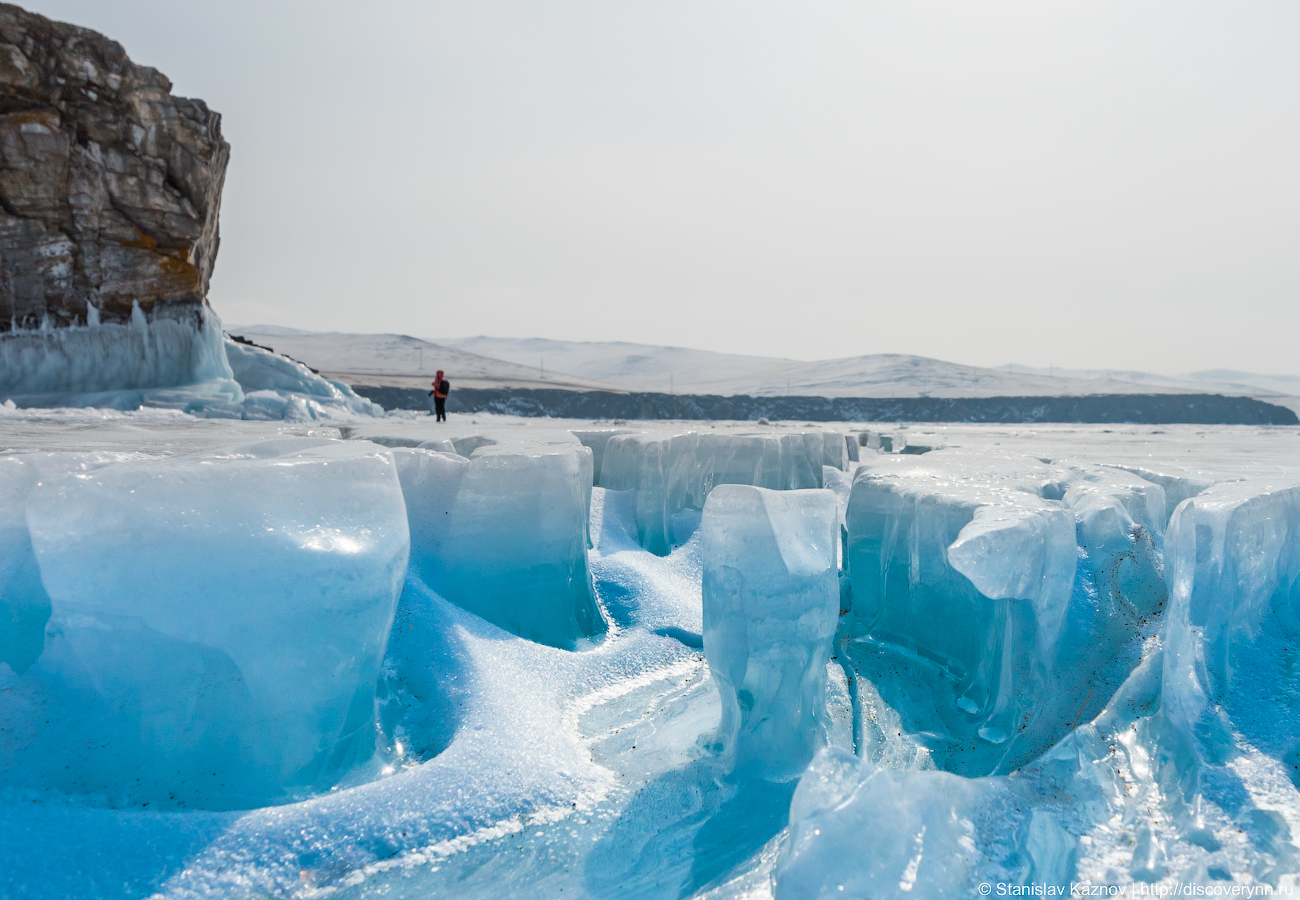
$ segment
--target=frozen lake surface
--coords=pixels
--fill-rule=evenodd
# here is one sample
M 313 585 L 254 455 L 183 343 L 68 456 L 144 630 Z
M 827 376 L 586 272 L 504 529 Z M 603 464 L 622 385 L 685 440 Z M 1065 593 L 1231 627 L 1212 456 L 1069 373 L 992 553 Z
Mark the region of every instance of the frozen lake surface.
M 200 419 L 172 410 L 0 410 L 0 652 L 0 897 L 984 897 L 981 885 L 1069 885 L 1294 887 L 1300 859 L 1300 427 L 909 426 L 896 423 L 580 422 L 481 415 L 440 425 L 423 415 L 317 423 Z M 868 432 L 922 453 L 878 453 Z M 856 462 L 833 433 L 852 435 Z

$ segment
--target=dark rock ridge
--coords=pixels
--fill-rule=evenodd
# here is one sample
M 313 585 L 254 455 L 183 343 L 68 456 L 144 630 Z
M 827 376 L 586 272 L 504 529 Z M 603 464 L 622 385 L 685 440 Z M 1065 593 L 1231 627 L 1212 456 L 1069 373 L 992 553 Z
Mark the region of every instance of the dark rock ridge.
M 830 398 L 811 396 L 763 397 L 511 389 L 455 389 L 448 398 L 448 412 L 493 412 L 513 415 L 592 419 L 769 420 L 1032 423 L 1297 425 L 1300 421 L 1292 410 L 1250 398 L 1203 394 L 1098 395 L 1062 397 L 908 398 Z M 389 409 L 429 409 L 429 399 L 425 390 L 354 385 L 355 392 Z
M 221 137 L 220 116 L 199 100 L 171 96 L 169 79 L 154 69 L 133 64 L 119 44 L 91 30 L 52 21 L 9 4 L 0 3 L 0 332 L 101 323 L 130 323 L 137 301 L 148 323 L 159 317 L 203 324 L 208 286 L 218 248 L 218 210 L 230 146 Z

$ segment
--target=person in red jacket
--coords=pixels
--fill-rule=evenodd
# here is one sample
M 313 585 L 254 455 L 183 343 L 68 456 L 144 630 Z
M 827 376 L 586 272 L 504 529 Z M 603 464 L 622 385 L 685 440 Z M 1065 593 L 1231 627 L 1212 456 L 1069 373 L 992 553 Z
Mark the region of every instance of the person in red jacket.
M 438 370 L 432 383 L 433 390 L 428 393 L 434 398 L 436 421 L 446 421 L 445 403 L 450 389 L 450 383 L 445 379 L 443 370 Z

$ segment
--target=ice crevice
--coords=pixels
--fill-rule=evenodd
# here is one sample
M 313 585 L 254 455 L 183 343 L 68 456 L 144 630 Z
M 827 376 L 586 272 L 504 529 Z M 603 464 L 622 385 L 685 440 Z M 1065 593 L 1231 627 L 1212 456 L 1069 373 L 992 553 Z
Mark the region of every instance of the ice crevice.
M 1075 510 L 1082 568 L 1093 583 L 1087 597 L 1111 624 L 1092 634 L 1094 644 L 1127 632 L 1129 654 L 1114 644 L 1111 673 L 1100 679 L 1086 652 L 1058 662 L 1054 679 L 1083 675 L 1094 682 L 1093 695 L 1111 685 L 1103 710 L 1079 709 L 1080 722 L 1009 774 L 958 779 L 934 766 L 954 768 L 954 754 L 821 753 L 803 777 L 791 811 L 791 836 L 775 872 L 776 897 L 885 896 L 949 896 L 971 893 L 980 882 L 1013 884 L 1246 882 L 1282 887 L 1296 882 L 1300 795 L 1284 761 L 1297 756 L 1296 676 L 1285 649 L 1300 639 L 1296 615 L 1297 499 L 1295 482 L 1244 479 L 1208 485 L 1178 505 L 1165 536 L 1160 535 L 1161 487 L 1124 470 L 1080 467 L 1062 499 Z M 915 860 L 904 838 L 922 824 L 936 850 Z M 899 701 L 890 724 L 903 732 L 913 708 Z M 1127 552 L 1119 537 L 1131 535 Z
M 709 494 L 716 485 L 737 484 L 780 490 L 823 488 L 823 465 L 829 465 L 843 471 L 848 465 L 847 448 L 843 434 L 821 432 L 774 434 L 722 434 L 689 432 L 676 434 L 615 434 L 598 438 L 603 446 L 599 485 L 610 490 L 636 490 L 636 524 L 639 544 L 657 555 L 666 556 L 679 541 L 673 525 L 676 517 L 686 510 L 702 510 Z M 598 439 L 589 431 L 583 439 L 595 446 Z
M 554 646 L 574 648 L 603 634 L 608 626 L 595 600 L 587 556 L 592 486 L 592 453 L 568 433 L 559 433 L 548 438 L 536 435 L 527 442 L 503 441 L 477 435 L 471 451 L 465 440 L 457 441 L 469 456 L 423 447 L 392 450 L 407 501 L 412 537 L 412 569 L 439 594 L 513 633 Z

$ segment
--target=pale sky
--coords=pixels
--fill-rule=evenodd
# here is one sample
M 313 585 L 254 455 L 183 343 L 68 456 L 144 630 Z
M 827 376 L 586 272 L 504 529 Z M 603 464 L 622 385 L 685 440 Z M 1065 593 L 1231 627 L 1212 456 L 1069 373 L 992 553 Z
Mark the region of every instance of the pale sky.
M 1293 0 L 1207 3 L 1191 0 L 776 2 L 757 0 L 468 0 L 464 2 L 211 0 L 28 0 L 26 8 L 102 31 L 220 113 L 233 152 L 222 207 L 222 240 L 210 300 L 226 322 L 442 337 L 477 335 L 632 341 L 808 359 L 897 351 L 961 362 L 1180 372 L 1211 368 L 1300 373 L 1300 5 Z

